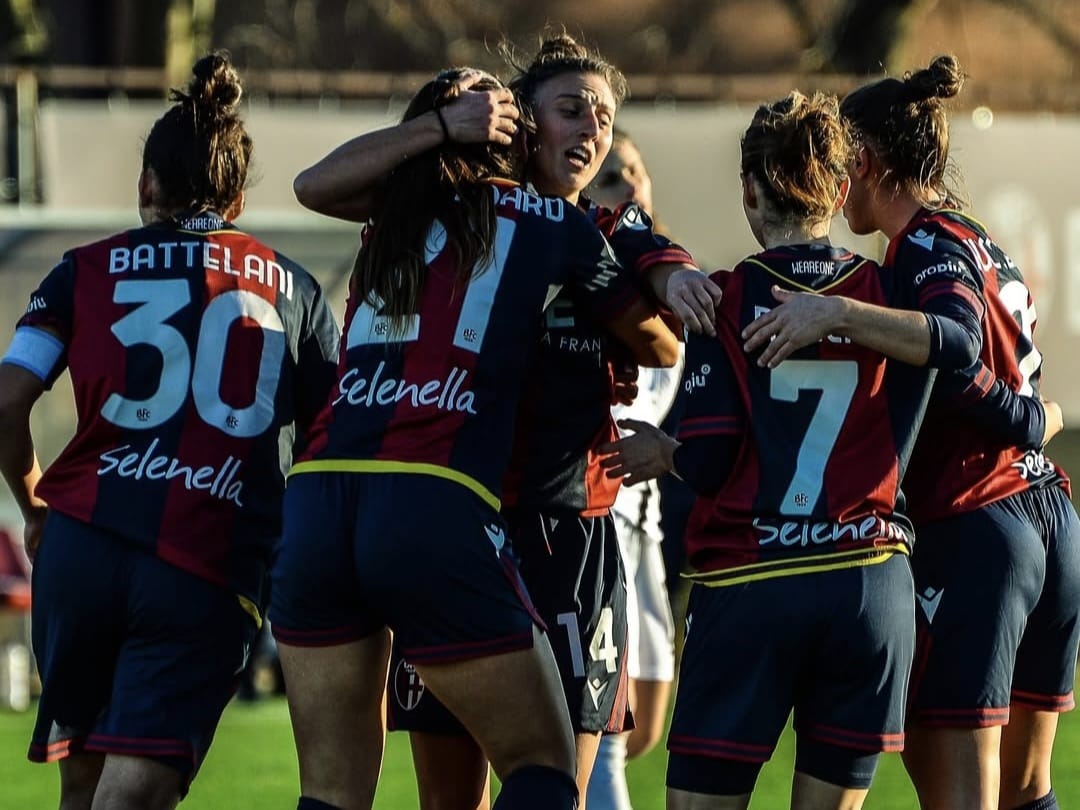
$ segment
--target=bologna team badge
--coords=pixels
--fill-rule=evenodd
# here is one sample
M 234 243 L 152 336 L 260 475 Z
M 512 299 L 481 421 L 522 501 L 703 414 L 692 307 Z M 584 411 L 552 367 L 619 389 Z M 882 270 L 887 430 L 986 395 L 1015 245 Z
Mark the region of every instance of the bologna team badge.
M 403 659 L 398 662 L 393 678 L 395 698 L 399 706 L 406 711 L 411 711 L 417 707 L 425 691 L 425 685 L 413 666 Z

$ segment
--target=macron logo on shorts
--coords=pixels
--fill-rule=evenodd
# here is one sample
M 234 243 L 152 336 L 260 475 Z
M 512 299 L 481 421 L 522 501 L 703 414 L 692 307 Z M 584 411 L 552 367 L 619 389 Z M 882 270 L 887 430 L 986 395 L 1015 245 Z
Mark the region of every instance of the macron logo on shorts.
M 494 524 L 484 527 L 487 536 L 494 546 L 497 552 L 500 554 L 505 544 L 505 533 L 502 527 Z
M 916 596 L 928 621 L 932 623 L 933 620 L 940 603 L 943 592 L 943 589 L 936 590 L 932 587 L 928 587 L 921 593 L 917 593 Z
M 601 696 L 605 690 L 608 682 L 597 678 L 587 681 L 587 687 L 594 706 L 598 709 Z

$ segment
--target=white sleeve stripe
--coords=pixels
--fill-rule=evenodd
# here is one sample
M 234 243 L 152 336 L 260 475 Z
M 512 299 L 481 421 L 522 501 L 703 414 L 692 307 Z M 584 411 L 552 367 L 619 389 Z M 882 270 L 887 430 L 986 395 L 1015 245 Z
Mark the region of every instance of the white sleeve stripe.
M 65 349 L 63 342 L 53 335 L 41 329 L 24 326 L 17 329 L 7 352 L 0 362 L 12 364 L 26 369 L 43 381 L 47 381 Z

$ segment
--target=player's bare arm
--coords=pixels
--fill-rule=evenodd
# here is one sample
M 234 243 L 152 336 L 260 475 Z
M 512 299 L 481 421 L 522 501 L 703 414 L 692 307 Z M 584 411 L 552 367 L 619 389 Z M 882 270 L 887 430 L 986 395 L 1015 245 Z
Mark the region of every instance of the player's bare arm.
M 773 368 L 797 350 L 822 340 L 831 335 L 847 337 L 856 343 L 908 364 L 919 366 L 925 365 L 930 358 L 931 334 L 926 316 L 920 312 L 883 307 L 838 296 L 823 296 L 813 293 L 789 292 L 774 286 L 773 295 L 781 304 L 747 325 L 743 332 L 744 348 L 749 354 L 761 350 L 757 362 L 759 366 Z
M 37 549 L 46 506 L 43 501 L 33 494 L 42 473 L 35 451 L 30 429 L 30 413 L 33 405 L 44 391 L 44 385 L 38 377 L 21 367 L 4 362 L 0 366 L 0 434 L 4 439 L 0 444 L 0 470 L 11 491 L 25 521 L 24 540 L 28 556 L 32 559 Z
M 518 111 L 511 92 L 505 88 L 481 91 L 469 89 L 486 74 L 474 72 L 459 80 L 459 96 L 443 107 L 396 125 L 359 136 L 344 143 L 298 175 L 294 181 L 294 194 L 302 205 L 319 213 L 354 222 L 365 222 L 374 214 L 375 192 L 387 174 L 411 156 L 435 147 L 448 138 L 461 142 L 490 142 L 510 144 L 517 131 Z
M 1063 430 L 1063 416 L 1061 408 L 1057 402 L 1046 400 L 1042 400 L 1042 404 L 1045 412 L 1045 426 L 1042 444 L 1044 446 L 1055 436 Z

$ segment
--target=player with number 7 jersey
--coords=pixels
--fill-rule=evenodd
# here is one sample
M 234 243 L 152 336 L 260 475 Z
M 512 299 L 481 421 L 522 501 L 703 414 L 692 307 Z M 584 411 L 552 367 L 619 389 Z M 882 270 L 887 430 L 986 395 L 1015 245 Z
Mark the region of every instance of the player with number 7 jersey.
M 904 742 L 904 697 L 914 645 L 914 598 L 909 564 L 914 532 L 904 512 L 900 485 L 928 403 L 936 369 L 966 367 L 978 355 L 980 311 L 973 277 L 960 272 L 921 282 L 829 244 L 829 223 L 847 196 L 851 145 L 833 99 L 796 94 L 759 108 L 742 140 L 743 204 L 751 229 L 764 250 L 711 277 L 723 289 L 714 338 L 689 336 L 683 382 L 686 394 L 676 440 L 640 422 L 627 425 L 639 432 L 617 443 L 611 469 L 636 481 L 673 468 L 698 494 L 685 534 L 689 561 L 695 570 L 688 608 L 687 635 L 669 742 L 669 808 L 706 807 L 705 796 L 747 797 L 793 711 L 797 743 L 794 795 L 798 806 L 860 807 L 882 751 L 900 751 Z M 832 308 L 843 297 L 874 307 L 877 320 L 836 329 L 816 329 L 813 307 Z M 881 349 L 852 339 L 895 332 L 910 336 L 906 363 L 887 358 Z M 808 334 L 793 352 L 791 331 Z M 801 304 L 810 315 L 784 316 Z M 758 338 L 778 324 L 777 338 Z

